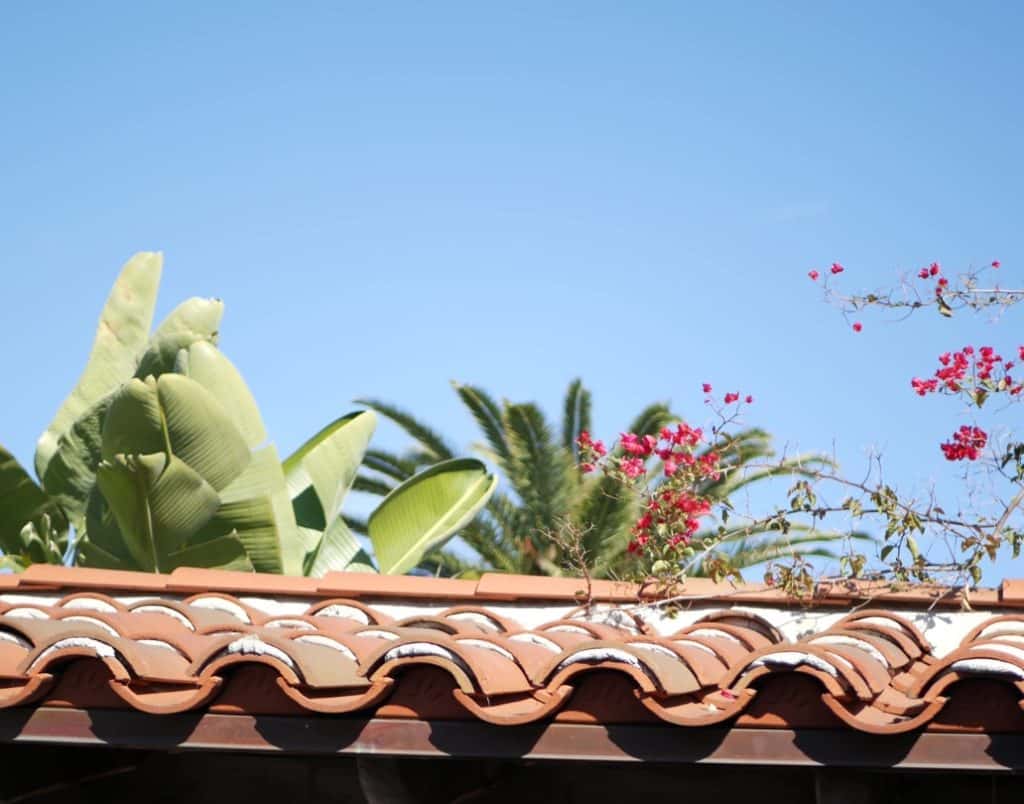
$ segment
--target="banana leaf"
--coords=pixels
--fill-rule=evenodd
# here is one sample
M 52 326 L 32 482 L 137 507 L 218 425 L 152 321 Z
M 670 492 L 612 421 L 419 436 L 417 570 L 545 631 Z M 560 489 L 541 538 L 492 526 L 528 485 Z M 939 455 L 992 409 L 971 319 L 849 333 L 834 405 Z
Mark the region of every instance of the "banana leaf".
M 23 546 L 22 533 L 24 526 L 33 523 L 40 523 L 44 515 L 54 530 L 66 530 L 68 526 L 67 520 L 59 506 L 32 478 L 10 452 L 0 446 L 0 548 L 6 553 L 20 553 Z
M 146 345 L 153 317 L 162 267 L 162 254 L 144 252 L 135 255 L 125 264 L 104 306 L 91 352 L 85 368 L 77 384 L 37 443 L 35 462 L 37 477 L 45 480 L 48 467 L 62 436 L 69 431 L 76 421 L 101 399 L 107 396 L 134 373 L 137 362 Z
M 401 574 L 415 567 L 427 551 L 438 546 L 467 524 L 486 503 L 497 485 L 497 478 L 488 473 L 484 464 L 476 459 L 454 459 L 439 463 L 401 484 L 385 498 L 369 518 L 368 530 L 380 571 L 386 574 Z

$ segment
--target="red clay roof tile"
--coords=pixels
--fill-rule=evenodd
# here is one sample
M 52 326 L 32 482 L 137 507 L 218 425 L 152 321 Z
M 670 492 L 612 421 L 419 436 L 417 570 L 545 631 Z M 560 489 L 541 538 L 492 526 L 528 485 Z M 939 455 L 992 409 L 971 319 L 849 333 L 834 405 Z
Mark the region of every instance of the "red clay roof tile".
M 580 580 L 488 575 L 478 581 L 344 574 L 308 579 L 183 569 L 166 576 L 39 566 L 7 579 L 0 589 L 0 708 L 40 703 L 131 708 L 156 715 L 207 710 L 256 714 L 351 713 L 366 716 L 443 716 L 510 725 L 561 720 L 576 722 L 665 722 L 689 727 L 731 722 L 738 727 L 814 723 L 890 735 L 925 728 L 956 728 L 967 710 L 961 697 L 994 682 L 1020 703 L 1024 698 L 1024 614 L 940 615 L 964 623 L 939 654 L 912 619 L 922 622 L 935 599 L 934 593 L 880 598 L 900 607 L 833 613 L 841 594 L 833 588 L 810 614 L 763 587 L 743 587 L 730 597 L 723 586 L 697 581 L 686 587 L 696 608 L 681 623 L 638 605 L 638 589 L 622 584 L 594 585 L 595 606 L 579 607 Z M 1024 591 L 1007 581 L 1000 592 L 1009 606 L 1024 605 Z M 999 727 L 1024 731 L 1024 711 L 1000 715 Z M 799 631 L 778 626 L 783 617 L 803 618 Z M 928 634 L 941 637 L 943 626 L 929 626 Z M 845 590 L 847 604 L 861 592 Z

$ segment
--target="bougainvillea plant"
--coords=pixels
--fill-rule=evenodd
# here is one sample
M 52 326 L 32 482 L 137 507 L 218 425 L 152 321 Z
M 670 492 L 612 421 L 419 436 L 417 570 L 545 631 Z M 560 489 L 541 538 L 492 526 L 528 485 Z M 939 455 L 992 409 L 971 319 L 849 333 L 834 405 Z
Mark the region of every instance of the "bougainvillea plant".
M 638 497 L 640 514 L 633 526 L 629 551 L 636 558 L 637 577 L 672 586 L 684 580 L 696 567 L 715 578 L 740 578 L 721 546 L 727 533 L 735 539 L 737 516 L 752 533 L 766 526 L 786 534 L 795 529 L 812 536 L 824 520 L 841 518 L 850 535 L 837 567 L 819 567 L 797 550 L 767 564 L 764 581 L 797 595 L 811 595 L 820 580 L 877 580 L 899 587 L 912 583 L 934 585 L 960 595 L 963 605 L 969 605 L 969 590 L 981 581 L 983 563 L 1006 545 L 1018 556 L 1024 536 L 1015 526 L 1014 515 L 1024 502 L 1024 443 L 1009 441 L 996 450 L 986 430 L 974 422 L 960 426 L 936 447 L 947 461 L 986 466 L 991 474 L 1008 483 L 1014 492 L 1005 502 L 995 491 L 987 505 L 949 513 L 932 497 L 921 499 L 903 496 L 882 480 L 878 470 L 857 481 L 819 466 L 809 467 L 788 490 L 786 501 L 761 515 L 740 515 L 729 506 L 714 505 L 702 491 L 730 470 L 709 447 L 702 428 L 683 423 L 664 428 L 657 437 L 623 433 L 610 448 L 586 432 L 579 438 L 580 472 L 602 472 Z M 985 280 L 1002 266 L 994 260 L 982 269 L 969 271 L 950 280 L 936 261 L 905 275 L 894 289 L 859 295 L 842 294 L 834 283 L 847 269 L 837 261 L 825 270 L 812 269 L 807 274 L 812 283 L 821 280 L 826 300 L 839 308 L 855 334 L 864 330 L 858 314 L 870 306 L 908 313 L 931 308 L 947 319 L 960 310 L 1006 309 L 1024 299 L 1024 290 L 1007 290 Z M 908 385 L 917 396 L 954 395 L 978 411 L 995 396 L 1019 402 L 1024 386 L 1012 373 L 1017 361 L 1024 361 L 1024 345 L 1003 353 L 991 346 L 967 346 L 938 355 L 938 366 L 930 376 L 912 376 Z M 738 418 L 741 407 L 754 399 L 735 390 L 716 398 L 709 382 L 701 388 L 716 417 L 708 433 L 720 438 Z M 864 550 L 859 526 L 877 535 L 872 550 Z

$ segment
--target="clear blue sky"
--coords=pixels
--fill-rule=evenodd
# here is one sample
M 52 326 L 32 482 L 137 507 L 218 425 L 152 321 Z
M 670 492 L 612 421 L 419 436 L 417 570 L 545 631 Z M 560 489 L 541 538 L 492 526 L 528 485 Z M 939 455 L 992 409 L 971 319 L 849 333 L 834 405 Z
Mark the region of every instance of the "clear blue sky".
M 937 352 L 981 340 L 1009 346 L 1024 341 L 1012 315 L 993 329 L 981 321 L 916 319 L 898 326 L 869 315 L 859 336 L 818 300 L 805 272 L 840 259 L 850 289 L 873 287 L 933 259 L 953 270 L 1001 258 L 1007 283 L 1024 281 L 1021 10 L 1019 3 L 604 3 L 574 3 L 59 3 L 7 5 L 0 12 L 0 283 L 6 332 L 0 439 L 29 464 L 35 440 L 83 366 L 100 307 L 121 262 L 138 249 L 165 251 L 161 313 L 190 295 L 217 295 L 228 303 L 221 345 L 249 379 L 276 442 L 286 451 L 365 394 L 403 403 L 464 444 L 476 435 L 447 384 L 454 377 L 516 399 L 535 398 L 554 412 L 569 379 L 581 374 L 594 391 L 599 434 L 612 437 L 645 402 L 663 397 L 694 418 L 702 417 L 700 382 L 755 394 L 748 420 L 805 449 L 832 449 L 855 471 L 869 447 L 883 448 L 890 478 L 908 489 L 955 477 L 935 445 L 964 419 L 954 402 L 912 396 L 908 377 L 932 370 Z M 989 579 L 1024 572 L 1004 561 Z M 385 428 L 382 443 L 401 443 Z

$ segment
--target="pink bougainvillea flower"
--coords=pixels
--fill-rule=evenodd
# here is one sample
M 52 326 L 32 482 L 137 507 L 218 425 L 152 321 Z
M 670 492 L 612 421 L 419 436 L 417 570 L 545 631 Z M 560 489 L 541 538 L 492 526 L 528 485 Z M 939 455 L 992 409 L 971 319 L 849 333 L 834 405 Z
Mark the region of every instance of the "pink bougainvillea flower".
M 640 458 L 629 458 L 621 461 L 620 465 L 622 470 L 627 477 L 634 478 L 644 474 L 645 468 L 644 461 Z
M 746 404 L 752 404 L 754 400 L 752 395 L 746 395 L 745 400 Z
M 991 267 L 995 269 L 999 269 L 1001 264 L 999 260 L 995 260 L 991 262 Z
M 853 323 L 852 327 L 853 331 L 858 333 L 862 331 L 863 327 L 861 322 L 858 321 Z
M 941 270 L 939 265 L 937 262 L 933 262 L 929 268 L 929 275 L 934 277 L 938 275 Z
M 738 401 L 740 397 L 739 392 L 730 392 L 725 395 L 724 399 L 724 403 L 728 405 Z
M 948 461 L 968 460 L 977 460 L 987 443 L 987 433 L 976 426 L 963 425 L 953 435 L 952 440 L 941 444 L 940 448 Z
M 842 265 L 837 262 L 831 265 L 830 271 L 834 276 L 841 273 L 846 269 Z
M 703 393 L 707 394 L 712 392 L 712 385 L 709 383 L 703 383 L 702 386 Z
M 812 281 L 816 281 L 820 275 L 817 270 L 812 270 L 808 272 L 808 276 Z

